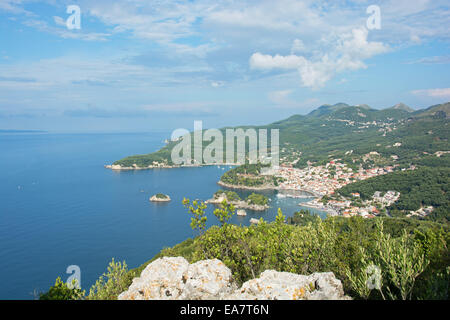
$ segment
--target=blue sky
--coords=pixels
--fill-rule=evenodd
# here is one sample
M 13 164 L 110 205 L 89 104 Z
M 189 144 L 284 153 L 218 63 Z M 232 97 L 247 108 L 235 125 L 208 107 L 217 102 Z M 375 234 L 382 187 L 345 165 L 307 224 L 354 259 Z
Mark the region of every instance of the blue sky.
M 289 0 L 227 1 L 112 0 L 74 1 L 0 0 L 0 129 L 37 129 L 62 132 L 111 131 L 169 131 L 181 127 L 192 129 L 194 120 L 203 120 L 204 128 L 244 124 L 262 124 L 285 118 L 293 114 L 305 114 L 321 105 L 342 102 L 353 104 L 367 104 L 380 110 L 402 101 L 415 109 L 450 101 L 450 6 L 447 0 L 416 0 L 366 1 L 362 0 L 332 1 Z M 78 5 L 81 10 L 81 29 L 69 30 L 66 25 L 69 15 L 66 11 L 68 5 Z M 379 6 L 381 29 L 369 29 L 367 8 L 371 5 Z

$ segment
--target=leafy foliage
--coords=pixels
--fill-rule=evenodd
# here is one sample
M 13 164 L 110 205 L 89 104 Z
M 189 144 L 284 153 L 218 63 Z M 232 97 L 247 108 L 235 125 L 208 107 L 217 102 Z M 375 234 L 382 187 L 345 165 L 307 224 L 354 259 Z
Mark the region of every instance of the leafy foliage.
M 72 286 L 69 286 L 58 277 L 56 280 L 54 285 L 50 288 L 48 292 L 40 294 L 39 300 L 83 300 L 86 292 L 77 287 L 75 281 Z
M 214 195 L 215 198 L 218 198 L 224 195 L 226 196 L 227 200 L 232 201 L 240 201 L 241 199 L 237 193 L 233 191 L 227 190 L 218 190 Z
M 267 167 L 270 165 L 264 165 L 259 163 L 257 164 L 246 164 L 232 169 L 228 171 L 220 178 L 223 183 L 239 186 L 255 187 L 268 186 L 272 186 L 273 182 L 272 177 L 264 176 L 260 175 L 262 167 Z
M 126 290 L 131 283 L 132 278 L 130 276 L 126 263 L 116 262 L 112 258 L 112 260 L 107 268 L 107 272 L 103 274 L 99 278 L 96 282 L 91 288 L 87 299 L 92 300 L 116 300 L 119 294 Z
M 194 216 L 191 219 L 191 223 L 190 225 L 193 230 L 198 232 L 201 235 L 205 231 L 207 218 L 205 212 L 206 207 L 207 209 L 207 205 L 203 202 L 196 200 L 193 201 L 191 206 L 190 202 L 191 203 L 189 199 L 184 198 L 182 202 L 185 207 L 188 208 L 189 212 Z
M 204 230 L 196 238 L 187 240 L 171 248 L 165 248 L 150 261 L 135 269 L 127 270 L 126 264 L 111 262 L 107 270 L 91 289 L 88 299 L 116 299 L 119 294 L 127 289 L 134 277 L 138 276 L 149 263 L 160 257 L 167 256 L 182 256 L 192 263 L 200 260 L 217 258 L 224 262 L 231 270 L 235 279 L 241 283 L 258 276 L 262 272 L 268 269 L 304 274 L 310 274 L 316 272 L 333 272 L 342 282 L 346 293 L 357 299 L 449 299 L 450 263 L 450 231 L 448 225 L 433 222 L 399 218 L 377 218 L 373 219 L 332 217 L 323 220 L 316 216 L 311 216 L 308 211 L 300 211 L 285 223 L 286 218 L 279 209 L 275 222 L 269 223 L 261 220 L 259 224 L 246 227 L 227 224 L 233 208 L 225 202 L 216 215 L 223 217 L 221 226 L 214 226 L 205 231 L 200 220 L 204 219 L 204 204 L 194 201 L 191 206 L 189 199 L 184 199 L 183 204 L 199 219 L 193 226 Z M 82 299 L 85 294 L 79 295 L 67 290 L 59 280 L 44 297 L 55 298 Z M 367 287 L 373 275 L 379 275 L 379 286 Z M 379 270 L 379 274 L 367 271 Z
M 305 274 L 330 271 L 343 281 L 345 291 L 356 298 L 367 299 L 430 299 L 448 296 L 448 267 L 450 263 L 450 231 L 437 223 L 407 219 L 393 218 L 381 218 L 366 220 L 360 217 L 347 218 L 330 217 L 325 220 L 312 216 L 306 211 L 301 211 L 287 221 L 299 223 L 295 225 L 283 223 L 286 219 L 280 209 L 274 223 L 267 223 L 262 220 L 260 224 L 247 227 L 231 225 L 224 223 L 222 227 L 214 226 L 195 239 L 189 239 L 173 248 L 164 249 L 159 256 L 183 256 L 192 263 L 199 260 L 216 258 L 222 261 L 232 270 L 234 278 L 240 283 L 256 277 L 263 271 L 268 269 Z M 367 272 L 367 266 L 376 265 L 381 271 L 381 284 L 379 290 L 369 290 L 366 285 L 371 276 Z
M 255 205 L 259 205 L 264 206 L 268 205 L 269 199 L 264 195 L 260 194 L 252 193 L 245 200 L 248 204 Z M 222 190 L 218 190 L 214 195 L 214 198 L 218 198 L 222 196 L 225 196 L 227 201 L 234 202 L 242 201 L 242 200 L 236 192 L 227 190 L 226 191 Z
M 268 198 L 265 196 L 261 194 L 251 193 L 247 198 L 247 202 L 252 205 L 259 205 L 263 206 L 268 205 Z
M 213 213 L 217 218 L 220 222 L 223 227 L 235 213 L 235 208 L 233 204 L 227 202 L 227 200 L 223 200 L 219 208 L 216 208 L 213 212 Z

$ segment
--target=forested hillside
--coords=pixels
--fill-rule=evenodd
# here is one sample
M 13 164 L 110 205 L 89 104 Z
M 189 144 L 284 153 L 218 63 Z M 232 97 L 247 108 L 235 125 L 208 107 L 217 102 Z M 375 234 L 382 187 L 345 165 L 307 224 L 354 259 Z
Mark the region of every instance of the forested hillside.
M 378 152 L 382 156 L 378 160 L 385 164 L 395 162 L 402 165 L 427 161 L 434 166 L 432 156 L 436 151 L 449 151 L 448 140 L 450 135 L 448 118 L 450 114 L 450 103 L 431 107 L 422 111 L 417 111 L 412 113 L 401 108 L 390 108 L 383 110 L 376 110 L 366 106 L 350 106 L 341 103 L 334 106 L 323 106 L 305 116 L 295 115 L 285 120 L 279 121 L 266 126 L 240 128 L 271 129 L 280 129 L 280 155 L 282 162 L 293 163 L 298 167 L 303 167 L 307 165 L 308 161 L 319 164 L 325 162 L 332 157 L 338 157 L 342 158 L 351 165 L 358 165 L 361 161 L 361 157 L 368 152 Z M 137 155 L 118 160 L 113 164 L 128 167 L 135 165 L 139 167 L 148 167 L 155 162 L 171 165 L 171 151 L 178 142 L 171 141 L 159 151 L 144 155 Z M 226 150 L 224 141 L 224 163 L 226 158 Z M 204 148 L 211 142 L 203 142 Z M 392 160 L 392 156 L 399 157 L 396 161 Z M 402 146 L 393 146 L 399 142 Z

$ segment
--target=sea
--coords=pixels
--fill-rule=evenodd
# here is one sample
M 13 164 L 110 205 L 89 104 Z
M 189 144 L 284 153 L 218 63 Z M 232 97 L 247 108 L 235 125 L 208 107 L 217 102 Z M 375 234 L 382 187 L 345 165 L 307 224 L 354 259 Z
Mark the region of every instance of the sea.
M 229 166 L 213 166 L 116 172 L 103 167 L 129 155 L 150 153 L 164 146 L 164 140 L 171 135 L 167 132 L 135 133 L 96 133 L 82 134 L 1 132 L 0 140 L 0 299 L 36 299 L 52 285 L 58 276 L 65 282 L 71 274 L 66 272 L 69 266 L 79 266 L 81 287 L 87 290 L 106 269 L 110 260 L 125 261 L 129 268 L 134 268 L 149 260 L 163 248 L 172 246 L 194 235 L 190 227 L 190 215 L 181 203 L 183 198 L 207 200 L 220 188 L 216 183 Z M 308 209 L 325 218 L 324 212 L 303 207 L 298 204 L 309 200 L 279 196 L 275 191 L 265 192 L 270 200 L 270 209 L 263 212 L 254 212 L 247 210 L 247 217 L 234 216 L 230 222 L 239 225 L 250 225 L 251 218 L 274 221 L 279 207 L 287 217 L 302 209 Z M 148 198 L 157 193 L 168 194 L 173 201 L 167 203 L 151 203 Z M 207 210 L 208 226 L 219 223 L 212 213 L 214 207 L 210 204 Z M 248 195 L 249 191 L 238 191 L 241 197 Z

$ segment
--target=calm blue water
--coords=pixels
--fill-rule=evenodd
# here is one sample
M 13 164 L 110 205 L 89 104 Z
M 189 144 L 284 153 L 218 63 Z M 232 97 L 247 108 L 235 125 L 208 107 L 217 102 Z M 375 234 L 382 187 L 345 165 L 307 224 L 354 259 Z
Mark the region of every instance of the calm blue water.
M 81 286 L 87 290 L 103 272 L 113 256 L 116 260 L 125 260 L 130 268 L 136 267 L 150 259 L 164 247 L 172 246 L 193 235 L 189 225 L 190 217 L 181 204 L 182 197 L 207 200 L 219 189 L 216 183 L 224 171 L 216 167 L 168 169 L 141 171 L 114 172 L 102 166 L 128 155 L 147 153 L 159 149 L 170 133 L 152 133 L 148 134 L 0 134 L 0 284 L 0 299 L 33 299 L 36 292 L 46 291 L 58 275 L 65 281 L 69 275 L 65 273 L 67 266 L 78 265 L 81 269 Z M 278 199 L 274 193 L 269 193 L 272 207 L 265 212 L 249 212 L 246 217 L 233 217 L 232 223 L 248 225 L 251 217 L 273 221 L 280 206 L 287 217 L 299 210 L 299 199 Z M 156 204 L 148 202 L 149 196 L 159 192 L 169 194 L 174 201 L 166 204 Z M 208 210 L 209 226 L 218 221 L 212 216 L 212 206 Z

